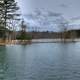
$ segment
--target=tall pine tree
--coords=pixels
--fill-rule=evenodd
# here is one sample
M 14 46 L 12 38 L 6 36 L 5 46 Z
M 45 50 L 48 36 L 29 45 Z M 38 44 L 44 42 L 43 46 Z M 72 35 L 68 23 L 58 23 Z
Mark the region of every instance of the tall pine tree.
M 0 0 L 0 37 L 4 37 L 4 32 L 5 30 L 4 25 L 4 21 L 3 16 L 4 18 L 3 14 L 4 8 L 4 0 Z
M 16 0 L 1 0 L 0 3 L 0 15 L 1 21 L 0 22 L 4 24 L 3 25 L 5 28 L 4 32 L 4 36 L 6 36 L 7 30 L 6 32 L 7 27 L 9 30 L 10 25 L 10 21 L 13 20 L 18 20 L 18 16 L 20 16 L 17 12 L 19 9 L 18 5 L 17 7 L 17 2 L 14 1 Z

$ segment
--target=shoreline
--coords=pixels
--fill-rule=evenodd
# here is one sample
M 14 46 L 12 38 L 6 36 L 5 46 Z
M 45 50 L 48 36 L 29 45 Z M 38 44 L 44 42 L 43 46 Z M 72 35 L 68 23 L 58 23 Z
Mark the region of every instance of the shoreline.
M 23 45 L 34 43 L 59 43 L 68 42 L 66 43 L 71 42 L 80 42 L 80 39 L 65 39 L 67 40 L 61 39 L 34 39 L 30 40 L 5 40 L 7 41 L 0 40 L 0 45 L 3 45 L 1 46 L 6 45 L 18 45 L 16 44 L 21 45 L 22 45 L 25 44 Z
M 66 39 L 67 40 L 61 39 L 34 39 L 33 38 L 32 43 L 53 43 L 66 42 L 78 42 L 78 40 Z M 79 39 L 79 41 L 80 41 L 80 40 Z
M 0 40 L 0 46 L 9 45 L 25 45 L 35 43 L 61 43 L 68 42 L 66 43 L 76 42 L 80 42 L 80 39 L 65 39 L 67 40 L 61 39 L 33 39 L 31 40 L 8 40 L 4 41 Z

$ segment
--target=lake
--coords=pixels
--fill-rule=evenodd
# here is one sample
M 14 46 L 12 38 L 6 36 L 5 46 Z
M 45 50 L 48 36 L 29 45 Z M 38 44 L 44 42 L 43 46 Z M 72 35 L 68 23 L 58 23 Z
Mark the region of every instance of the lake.
M 0 46 L 0 80 L 80 80 L 80 43 L 33 43 L 35 44 L 25 45 L 15 45 L 9 46 L 11 45 L 5 46 Z

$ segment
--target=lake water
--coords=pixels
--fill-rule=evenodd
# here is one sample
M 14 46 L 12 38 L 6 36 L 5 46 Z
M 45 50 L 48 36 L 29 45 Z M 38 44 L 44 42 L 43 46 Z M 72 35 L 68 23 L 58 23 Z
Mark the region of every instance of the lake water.
M 36 43 L 38 44 L 22 45 L 24 46 L 19 45 L 9 46 L 0 46 L 0 80 L 80 80 L 80 43 Z

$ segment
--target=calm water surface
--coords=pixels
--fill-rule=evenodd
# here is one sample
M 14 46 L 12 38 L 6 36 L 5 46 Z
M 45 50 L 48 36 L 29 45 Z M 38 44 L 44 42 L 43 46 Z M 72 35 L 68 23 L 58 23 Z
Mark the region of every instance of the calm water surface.
M 19 45 L 11 46 L 1 46 L 0 49 L 0 80 L 80 80 L 80 43 L 64 43 L 66 44 L 62 43 L 40 43 L 38 44 L 24 45 L 23 46 Z

